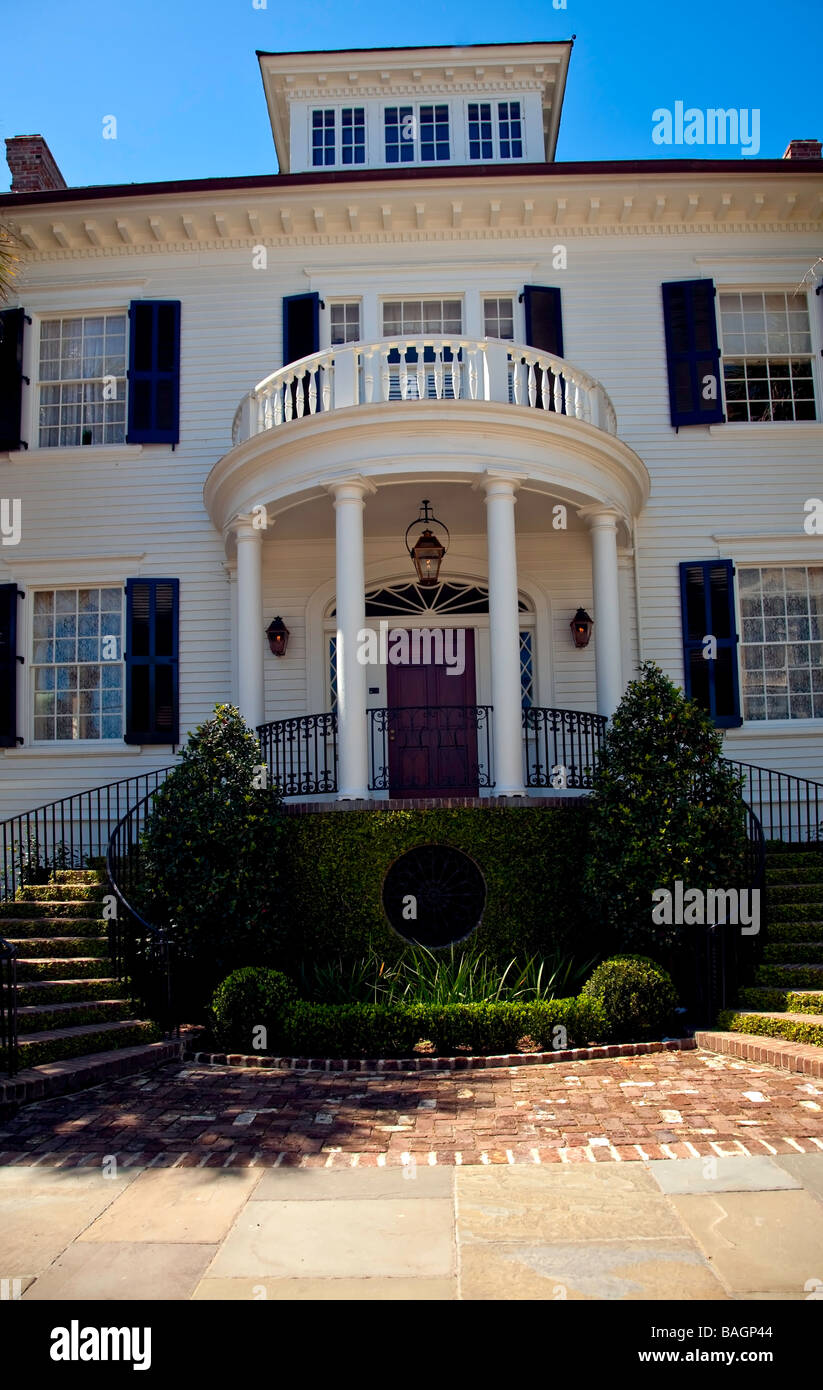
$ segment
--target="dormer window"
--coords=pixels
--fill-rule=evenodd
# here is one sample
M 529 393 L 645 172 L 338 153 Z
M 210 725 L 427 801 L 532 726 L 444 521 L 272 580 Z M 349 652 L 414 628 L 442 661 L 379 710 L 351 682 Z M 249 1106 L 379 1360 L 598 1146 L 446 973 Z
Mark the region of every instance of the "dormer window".
M 360 165 L 365 164 L 366 151 L 365 136 L 365 107 L 318 108 L 312 111 L 312 167 L 324 167 Z
M 495 102 L 469 102 L 468 107 L 468 136 L 470 160 L 488 161 L 496 158 L 502 160 L 523 158 L 523 123 L 521 102 L 504 100 Z
M 387 164 L 449 161 L 451 148 L 450 136 L 449 107 L 447 103 L 434 104 L 411 104 L 385 107 L 384 116 L 385 144 L 385 158 Z

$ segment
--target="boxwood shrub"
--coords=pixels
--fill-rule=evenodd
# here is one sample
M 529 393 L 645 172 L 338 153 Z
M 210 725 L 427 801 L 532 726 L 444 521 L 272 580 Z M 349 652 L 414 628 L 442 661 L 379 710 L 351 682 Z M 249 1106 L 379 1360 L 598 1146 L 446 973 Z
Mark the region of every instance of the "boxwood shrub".
M 583 986 L 580 997 L 596 1002 L 602 1010 L 610 1041 L 642 1041 L 660 1038 L 671 1028 L 678 993 L 668 973 L 647 957 L 632 955 L 619 955 L 602 962 Z

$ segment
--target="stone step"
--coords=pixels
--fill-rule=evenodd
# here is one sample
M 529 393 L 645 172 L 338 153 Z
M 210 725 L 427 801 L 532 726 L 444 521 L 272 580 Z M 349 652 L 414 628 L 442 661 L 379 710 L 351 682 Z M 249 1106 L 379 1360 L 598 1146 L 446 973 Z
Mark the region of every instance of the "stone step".
M 58 869 L 53 872 L 52 877 L 56 884 L 75 883 L 107 884 L 107 877 L 105 871 L 101 869 Z
M 823 882 L 786 883 L 776 884 L 767 881 L 766 890 L 766 902 L 775 906 L 800 902 L 815 902 L 819 904 L 823 899 Z
M 2 935 L 7 939 L 17 939 L 29 937 L 40 938 L 47 936 L 66 936 L 72 934 L 81 934 L 85 937 L 106 936 L 109 923 L 105 919 L 55 916 L 47 918 L 4 918 Z
M 55 916 L 88 918 L 91 914 L 96 920 L 100 915 L 99 911 L 95 912 L 96 900 L 61 900 L 58 905 L 54 902 L 39 902 L 26 899 L 0 902 L 0 931 L 7 919 L 23 917 L 27 919 L 38 917 L 50 917 Z
M 18 983 L 17 992 L 18 1005 L 60 1004 L 66 1002 L 78 1001 L 85 1002 L 101 999 L 127 998 L 128 994 L 125 985 L 113 977 L 97 977 L 90 978 L 33 981 Z
M 823 988 L 823 965 L 799 965 L 767 963 L 759 965 L 755 972 L 755 983 L 761 986 L 775 986 L 779 988 L 808 989 L 814 990 Z
M 805 903 L 795 902 L 788 904 L 774 904 L 770 906 L 768 915 L 770 923 L 779 922 L 804 922 L 812 928 L 811 936 L 823 936 L 823 914 L 820 903 Z
M 820 842 L 785 842 L 777 840 L 766 841 L 765 852 L 767 868 L 792 865 L 799 866 L 809 866 L 815 863 L 823 863 L 823 847 Z
M 52 1030 L 57 1030 L 82 1025 L 89 1025 L 129 1019 L 132 1013 L 132 1005 L 130 1000 L 101 998 L 93 1000 L 58 1003 L 47 1003 L 17 1006 L 18 1036 Z
M 807 865 L 790 865 L 786 867 L 781 864 L 773 866 L 767 864 L 766 871 L 766 882 L 768 887 L 777 886 L 793 886 L 799 884 L 818 884 L 823 882 L 823 859 L 821 862 Z
M 53 1029 L 22 1035 L 18 1038 L 19 1067 L 26 1068 L 71 1057 L 86 1056 L 92 1053 L 157 1041 L 161 1034 L 156 1024 L 144 1020 L 129 1018 L 119 1021 Z M 6 1061 L 5 1050 L 0 1047 L 0 1069 L 5 1069 Z
M 18 962 L 43 958 L 66 957 L 108 957 L 108 944 L 105 937 L 66 936 L 62 937 L 29 937 L 17 939 L 9 935 L 6 939 L 17 948 Z
M 811 938 L 809 925 L 805 923 L 789 923 L 777 922 L 768 924 L 768 938 L 770 942 L 779 942 L 798 941 L 812 939 L 818 941 L 823 940 L 823 935 L 816 938 L 812 932 Z

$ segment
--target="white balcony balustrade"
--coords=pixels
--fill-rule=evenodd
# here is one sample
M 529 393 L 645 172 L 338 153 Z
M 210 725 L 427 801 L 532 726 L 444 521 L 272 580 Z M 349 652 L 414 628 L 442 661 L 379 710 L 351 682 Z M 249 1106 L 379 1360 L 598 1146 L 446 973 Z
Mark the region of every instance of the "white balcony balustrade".
M 421 336 L 342 345 L 317 352 L 270 374 L 242 399 L 235 414 L 232 433 L 233 445 L 297 419 L 348 408 L 400 401 L 444 400 L 505 403 L 581 421 L 615 435 L 618 427 L 613 405 L 603 386 L 587 373 L 556 356 L 523 345 L 496 340 L 475 341 L 459 337 L 425 337 Z

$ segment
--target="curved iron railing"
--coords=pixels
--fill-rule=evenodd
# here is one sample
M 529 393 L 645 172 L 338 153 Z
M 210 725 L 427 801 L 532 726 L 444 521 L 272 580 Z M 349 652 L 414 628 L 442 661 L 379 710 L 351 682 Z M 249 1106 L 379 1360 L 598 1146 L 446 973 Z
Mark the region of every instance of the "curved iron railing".
M 5 1055 L 5 1069 L 8 1075 L 12 1076 L 16 1073 L 18 1064 L 17 1035 L 16 947 L 0 936 L 0 1049 Z
M 337 717 L 333 712 L 312 715 L 283 719 L 261 725 L 256 730 L 263 758 L 268 770 L 269 784 L 280 788 L 285 797 L 337 792 Z
M 142 876 L 142 835 L 148 821 L 152 802 L 158 788 L 154 788 L 131 807 L 116 825 L 109 839 L 106 854 L 106 868 L 110 884 L 117 900 L 117 915 L 109 921 L 109 947 L 115 973 L 119 980 L 127 984 L 149 1016 L 160 1024 L 167 1037 L 180 1026 L 175 1014 L 172 975 L 173 931 L 170 925 L 151 923 L 137 904 Z
M 18 888 L 29 883 L 45 882 L 53 868 L 82 868 L 89 860 L 105 856 L 112 829 L 135 801 L 160 785 L 171 768 L 167 767 L 126 778 L 62 798 L 11 818 L 0 824 L 0 901 L 8 901 L 14 898 Z
M 744 777 L 744 796 L 756 811 L 765 838 L 794 842 L 811 842 L 823 840 L 823 783 L 770 769 L 730 759 L 724 760 Z
M 531 707 L 523 711 L 525 782 L 527 787 L 562 789 L 590 789 L 597 756 L 602 745 L 607 723 L 607 717 L 587 712 L 547 707 Z

